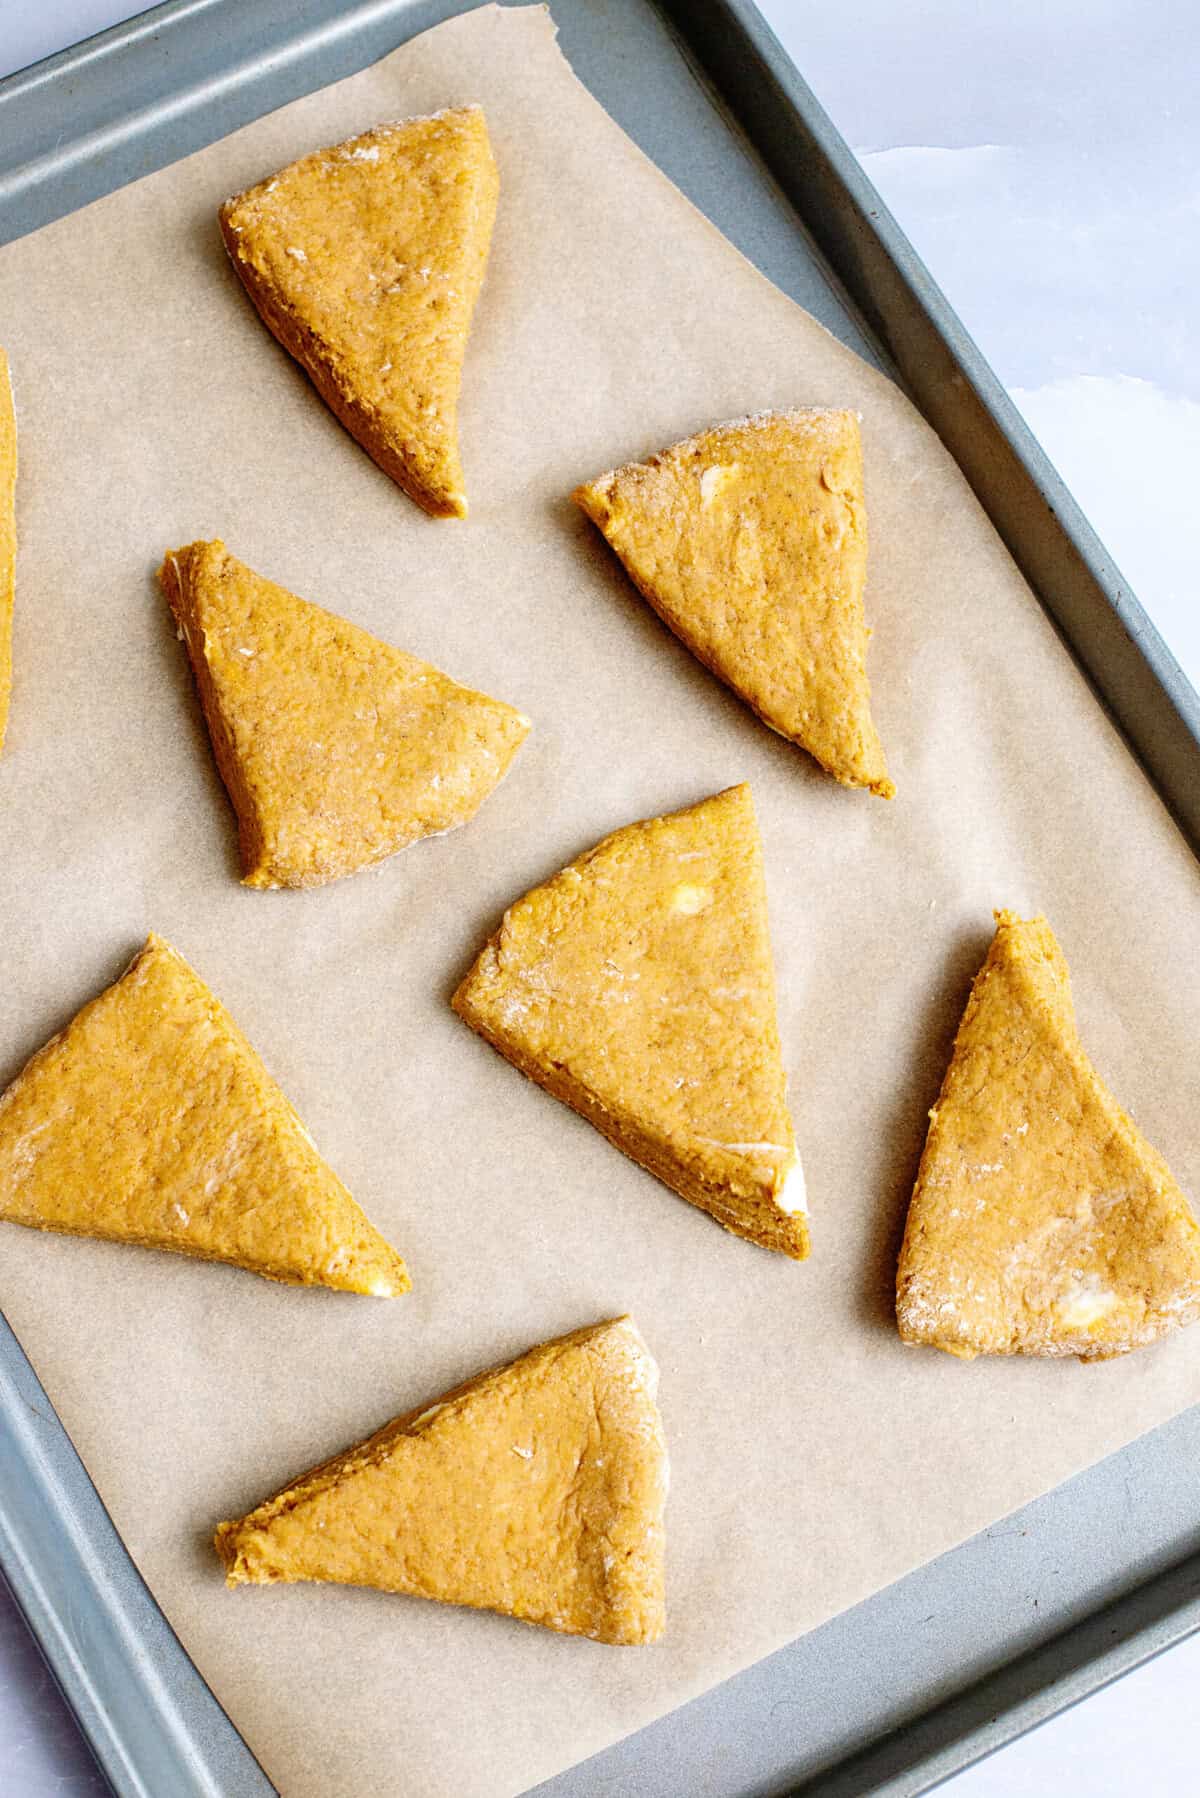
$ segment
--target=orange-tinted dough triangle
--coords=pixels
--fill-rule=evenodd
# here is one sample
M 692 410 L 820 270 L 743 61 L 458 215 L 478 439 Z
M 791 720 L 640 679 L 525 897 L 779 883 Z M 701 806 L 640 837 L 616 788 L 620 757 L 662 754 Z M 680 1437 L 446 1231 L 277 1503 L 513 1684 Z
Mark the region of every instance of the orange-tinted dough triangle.
M 771 728 L 805 748 L 837 780 L 890 798 L 894 792 L 870 710 L 863 600 L 867 547 L 859 421 L 853 412 L 812 410 L 769 413 L 714 427 L 641 463 L 624 466 L 580 487 L 573 497 L 603 533 L 642 594 L 696 656 L 746 701 Z
M 1067 964 L 1046 920 L 999 912 L 994 941 L 971 993 L 932 1120 L 911 1204 L 898 1275 L 897 1312 L 901 1336 L 967 1358 L 983 1352 L 1109 1358 L 1149 1342 L 1200 1313 L 1200 1229 L 1165 1163 L 1102 1084 L 1078 1040 Z
M 457 440 L 457 411 L 461 374 L 472 314 L 483 281 L 498 197 L 498 180 L 482 109 L 472 106 L 372 129 L 342 144 L 306 156 L 227 202 L 220 211 L 221 230 L 235 268 L 268 328 L 301 365 L 336 416 L 387 474 L 427 511 L 436 516 L 466 516 L 467 506 Z
M 624 827 L 512 907 L 453 998 L 457 1012 L 523 1072 L 586 1117 L 614 1144 L 733 1232 L 798 1259 L 809 1253 L 803 1182 L 789 1111 L 778 1034 L 761 849 L 750 789 L 742 784 L 681 812 Z
M 125 974 L 90 1003 L 35 1055 L 0 1098 L 0 1219 L 40 1229 L 106 1239 L 236 1264 L 273 1280 L 392 1297 L 410 1286 L 404 1262 L 372 1226 L 318 1152 L 296 1114 L 220 1003 L 172 946 L 153 934 Z
M 529 728 L 529 720 L 512 708 L 453 682 L 445 674 L 256 574 L 215 541 L 195 543 L 167 553 L 159 577 L 186 643 L 221 774 L 237 813 L 244 884 L 255 887 L 319 885 L 369 866 L 409 844 L 465 823 L 503 776 Z
M 624 1317 L 544 1344 L 506 1366 L 482 1374 L 435 1403 L 395 1419 L 368 1440 L 305 1474 L 242 1519 L 219 1525 L 215 1541 L 231 1584 L 313 1580 L 372 1587 L 500 1612 L 554 1629 L 630 1646 L 659 1638 L 664 1622 L 663 1520 L 668 1463 L 655 1398 L 658 1371 L 633 1321 Z
M 4 351 L 0 348 L 0 749 L 3 748 L 7 725 L 12 679 L 12 635 L 16 558 L 15 491 L 17 468 L 17 448 L 16 425 L 8 363 Z

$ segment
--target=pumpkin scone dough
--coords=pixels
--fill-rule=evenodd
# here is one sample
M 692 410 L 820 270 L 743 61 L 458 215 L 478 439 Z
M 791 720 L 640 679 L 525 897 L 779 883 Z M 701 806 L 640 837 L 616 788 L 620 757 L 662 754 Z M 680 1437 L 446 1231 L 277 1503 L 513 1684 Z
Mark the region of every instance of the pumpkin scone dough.
M 737 1235 L 801 1260 L 809 1253 L 804 1182 L 788 1107 L 778 1032 L 761 845 L 749 787 L 743 784 L 677 813 L 624 827 L 512 906 L 452 1000 L 459 1014 L 520 1070 L 588 1119 L 616 1146 Z
M 16 551 L 15 494 L 17 467 L 17 447 L 16 424 L 8 362 L 4 352 L 0 348 L 0 750 L 5 741 L 12 682 L 12 644 Z
M 153 934 L 123 976 L 84 1008 L 32 1058 L 0 1099 L 0 1219 L 52 1232 L 89 1236 L 230 1263 L 277 1281 L 393 1298 L 410 1287 L 405 1264 L 371 1224 L 317 1151 L 295 1112 L 221 1004 L 171 945 Z
M 647 460 L 617 469 L 579 487 L 573 497 L 602 532 L 644 597 L 696 657 L 740 696 L 772 729 L 801 746 L 838 781 L 889 798 L 895 794 L 870 708 L 863 598 L 868 553 L 859 417 L 845 409 L 771 412 L 714 427 Z
M 189 654 L 216 759 L 238 818 L 244 884 L 257 888 L 316 886 L 356 872 L 429 835 L 441 834 L 468 821 L 503 777 L 529 729 L 529 720 L 514 708 L 457 684 L 435 668 L 263 578 L 230 554 L 219 541 L 196 542 L 167 553 L 159 577 Z
M 552 1629 L 625 1646 L 654 1642 L 664 1628 L 664 1512 L 668 1479 L 667 1455 L 656 1401 L 657 1368 L 633 1321 L 625 1316 L 541 1345 L 510 1364 L 479 1375 L 432 1404 L 396 1418 L 368 1440 L 303 1475 L 242 1519 L 220 1524 L 214 1540 L 230 1586 L 312 1580 L 368 1587 L 499 1612 Z
M 1047 921 L 1002 911 L 988 956 L 973 987 L 930 1127 L 910 1208 L 898 1275 L 896 1316 L 905 1342 L 930 1344 L 965 1359 L 981 1354 L 1021 1354 L 1101 1359 L 1127 1353 L 1200 1315 L 1200 1228 L 1165 1163 L 1103 1085 L 1078 1040 L 1067 964 Z
M 372 129 L 346 142 L 309 154 L 225 203 L 220 212 L 220 229 L 235 269 L 268 328 L 306 372 L 329 408 L 380 467 L 432 516 L 466 517 L 467 505 L 457 439 L 457 402 L 471 318 L 484 278 L 498 196 L 498 178 L 482 109 L 470 106 Z

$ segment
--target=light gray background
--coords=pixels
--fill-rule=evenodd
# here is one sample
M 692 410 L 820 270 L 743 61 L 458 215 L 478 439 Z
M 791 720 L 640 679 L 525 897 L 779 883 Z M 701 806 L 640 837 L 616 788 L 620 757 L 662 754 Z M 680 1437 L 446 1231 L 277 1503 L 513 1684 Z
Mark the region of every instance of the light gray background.
M 1200 687 L 1200 607 L 1194 594 L 1200 557 L 1200 362 L 1194 359 L 1200 260 L 1200 11 L 1194 0 L 946 0 L 857 0 L 855 7 L 830 7 L 817 0 L 757 0 L 1039 436 L 1192 680 Z M 1040 1798 L 1053 1790 L 1119 1798 L 1193 1790 L 1200 1728 L 1193 1720 L 1200 1669 L 1199 1636 L 949 1783 L 951 1798 Z M 0 1798 L 101 1798 L 105 1791 L 19 1617 L 0 1588 Z M 1 0 L 0 76 L 136 13 L 128 0 Z

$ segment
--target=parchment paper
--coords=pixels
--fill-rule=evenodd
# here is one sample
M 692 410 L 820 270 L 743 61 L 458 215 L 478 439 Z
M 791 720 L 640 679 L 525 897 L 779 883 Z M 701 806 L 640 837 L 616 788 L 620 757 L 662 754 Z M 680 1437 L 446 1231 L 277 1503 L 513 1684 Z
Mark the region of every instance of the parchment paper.
M 1113 1365 L 960 1363 L 899 1345 L 890 1310 L 894 1257 L 925 1124 L 995 904 L 1047 911 L 1072 961 L 1084 1042 L 1187 1189 L 1200 1190 L 1193 1065 L 1200 998 L 1200 881 L 1183 841 L 1088 692 L 948 456 L 904 399 L 753 271 L 633 147 L 569 73 L 545 11 L 484 9 L 436 29 L 377 65 L 0 252 L 0 327 L 17 383 L 22 465 L 15 693 L 0 781 L 0 1079 L 123 967 L 151 925 L 174 941 L 233 1010 L 341 1175 L 410 1261 L 416 1289 L 394 1304 L 275 1287 L 238 1271 L 5 1228 L 0 1234 L 0 1298 L 140 1567 L 187 1647 L 287 1797 L 511 1793 L 596 1750 L 934 1555 L 1200 1397 L 1200 1331 Z M 783 1039 L 813 1209 L 814 1257 L 800 1267 L 724 1234 L 512 1070 L 453 1018 L 447 996 L 505 904 L 612 827 L 751 780 L 765 843 Z M 209 1544 L 212 1525 L 429 1394 L 537 1340 L 627 1308 L 658 1355 L 674 1475 L 669 1515 L 669 1633 L 660 1648 L 623 1652 L 417 1601 L 313 1586 L 227 1594 Z M 509 777 L 469 827 L 325 891 L 262 895 L 237 885 L 233 831 L 185 664 L 151 574 L 165 546 L 216 533 L 255 568 L 532 714 L 536 728 Z M 661 628 L 566 496 L 578 480 L 726 416 L 809 402 L 861 407 L 865 431 L 876 713 L 900 795 L 892 805 L 841 790 L 760 725 Z M 466 525 L 427 521 L 352 444 L 258 321 L 224 259 L 214 217 L 220 199 L 295 155 L 375 122 L 469 100 L 484 102 L 504 184 L 493 253 L 467 362 L 462 428 L 472 516 Z

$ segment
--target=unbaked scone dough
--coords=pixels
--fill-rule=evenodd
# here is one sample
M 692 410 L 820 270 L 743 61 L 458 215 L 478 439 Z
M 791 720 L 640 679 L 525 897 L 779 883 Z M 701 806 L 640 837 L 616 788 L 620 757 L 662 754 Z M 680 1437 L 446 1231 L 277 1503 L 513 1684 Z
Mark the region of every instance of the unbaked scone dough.
M 243 880 L 248 887 L 304 887 L 322 884 L 363 869 L 424 837 L 443 833 L 468 821 L 506 772 L 529 729 L 529 720 L 514 708 L 457 684 L 440 671 L 265 579 L 231 555 L 219 541 L 196 542 L 167 553 L 159 576 L 189 654 L 219 768 L 238 817 Z
M 845 409 L 771 412 L 714 427 L 647 460 L 614 470 L 578 488 L 573 497 L 606 537 L 641 593 L 694 654 L 746 701 L 771 728 L 800 745 L 839 782 L 891 798 L 894 792 L 870 709 L 863 596 L 868 551 L 859 417 Z
M 433 1403 L 397 1418 L 372 1437 L 297 1479 L 247 1516 L 218 1526 L 215 1541 L 230 1585 L 313 1580 L 370 1587 L 505 1613 L 528 1622 L 614 1644 L 637 1645 L 657 1640 L 664 1627 L 664 1516 L 668 1461 L 656 1402 L 657 1368 L 632 1320 L 626 1316 L 541 1345 L 510 1364 L 480 1375 Z
M 0 1098 L 0 1219 L 44 1230 L 88 1236 L 235 1264 L 274 1280 L 393 1298 L 410 1287 L 405 1264 L 371 1224 L 318 1152 L 295 1112 L 218 1000 L 171 945 L 153 934 L 123 976 L 86 1006 L 32 1058 Z
M 624 827 L 512 906 L 452 1000 L 458 1013 L 522 1071 L 587 1118 L 613 1143 L 729 1230 L 800 1260 L 809 1249 L 803 1177 L 788 1109 L 779 1039 L 760 838 L 749 788 L 743 784 L 677 813 Z
M 457 400 L 471 318 L 484 277 L 498 197 L 498 178 L 482 109 L 469 106 L 371 129 L 347 142 L 307 155 L 223 205 L 219 222 L 232 263 L 268 328 L 308 374 L 327 405 L 379 466 L 428 512 L 436 516 L 466 516 L 467 506 L 457 440 Z
M 1106 1089 L 1079 1043 L 1066 961 L 1046 920 L 1001 911 L 988 957 L 973 987 L 930 1127 L 910 1208 L 898 1275 L 897 1317 L 904 1341 L 930 1344 L 964 1358 L 991 1353 L 1108 1358 L 1150 1342 L 1200 1314 L 1200 1228 L 1165 1163 Z

